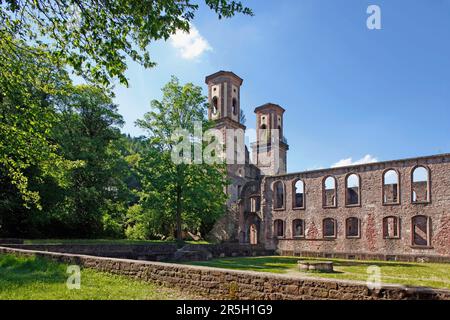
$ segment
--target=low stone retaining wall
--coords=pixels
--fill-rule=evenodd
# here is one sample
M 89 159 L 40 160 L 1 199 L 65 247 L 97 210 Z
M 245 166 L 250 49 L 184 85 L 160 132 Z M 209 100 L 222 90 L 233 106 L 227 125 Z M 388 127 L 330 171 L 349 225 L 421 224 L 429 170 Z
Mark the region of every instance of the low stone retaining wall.
M 394 285 L 386 285 L 376 290 L 369 290 L 365 284 L 360 282 L 293 277 L 264 273 L 232 270 L 144 261 L 139 261 L 70 254 L 25 250 L 6 247 L 0 247 L 0 253 L 6 253 L 29 256 L 34 255 L 45 257 L 60 262 L 79 265 L 86 268 L 92 268 L 100 271 L 129 276 L 133 278 L 157 283 L 165 286 L 177 288 L 213 299 L 233 299 L 278 300 L 282 299 L 299 300 L 331 299 L 354 300 L 372 300 L 387 299 L 398 300 L 421 299 L 450 300 L 450 290 L 435 290 L 424 288 L 411 288 Z
M 91 244 L 12 244 L 8 243 L 3 246 L 19 249 L 78 254 L 117 258 L 141 260 L 154 261 L 190 261 L 207 260 L 212 258 L 246 256 L 274 255 L 274 251 L 269 251 L 260 246 L 243 245 L 236 243 L 212 244 L 187 244 L 182 249 L 175 243 L 158 243 L 129 245 L 125 244 L 99 244 L 95 245 Z
M 0 238 L 0 244 L 23 244 L 24 241 L 22 239 L 10 238 Z
M 175 243 L 157 243 L 153 244 L 126 245 L 120 244 L 100 244 L 96 245 L 88 244 L 8 244 L 3 246 L 12 248 L 39 251 L 57 252 L 64 253 L 88 255 L 117 258 L 145 260 L 152 261 L 167 261 L 171 259 L 178 248 Z

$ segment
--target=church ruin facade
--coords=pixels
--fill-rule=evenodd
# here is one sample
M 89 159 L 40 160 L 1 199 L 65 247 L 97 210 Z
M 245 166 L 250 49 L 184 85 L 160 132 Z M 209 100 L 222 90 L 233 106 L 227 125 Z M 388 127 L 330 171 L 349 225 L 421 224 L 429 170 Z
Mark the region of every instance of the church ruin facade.
M 431 156 L 293 173 L 287 173 L 287 154 L 289 147 L 283 131 L 284 109 L 279 105 L 268 103 L 256 108 L 256 141 L 251 145 L 252 157 L 245 146 L 245 162 L 228 165 L 228 176 L 231 182 L 226 191 L 229 197 L 227 214 L 215 225 L 212 234 L 215 239 L 257 245 L 287 255 L 315 256 L 366 259 L 399 260 L 450 261 L 450 153 Z M 240 91 L 243 80 L 232 72 L 220 71 L 207 77 L 209 103 L 208 118 L 216 122 L 216 127 L 226 135 L 227 129 L 246 129 L 240 118 Z

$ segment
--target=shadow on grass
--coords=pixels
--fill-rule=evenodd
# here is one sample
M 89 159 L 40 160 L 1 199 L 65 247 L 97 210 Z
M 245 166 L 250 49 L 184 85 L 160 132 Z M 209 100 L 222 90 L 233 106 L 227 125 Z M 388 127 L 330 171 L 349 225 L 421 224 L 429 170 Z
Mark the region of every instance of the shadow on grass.
M 15 286 L 25 285 L 31 283 L 41 282 L 50 283 L 65 283 L 68 275 L 66 273 L 66 266 L 62 264 L 58 264 L 49 260 L 35 256 L 29 257 L 18 257 L 11 255 L 0 255 L 0 283 L 2 286 L 6 286 L 10 285 Z

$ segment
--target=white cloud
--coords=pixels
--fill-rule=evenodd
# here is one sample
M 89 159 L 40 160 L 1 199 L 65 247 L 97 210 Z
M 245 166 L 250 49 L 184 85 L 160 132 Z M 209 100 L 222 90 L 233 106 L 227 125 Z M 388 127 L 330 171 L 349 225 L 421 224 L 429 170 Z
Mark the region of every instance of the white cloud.
M 369 163 L 378 162 L 378 159 L 369 154 L 367 154 L 362 158 L 354 162 L 352 158 L 343 159 L 332 165 L 333 168 L 340 167 L 355 165 L 364 164 Z
M 212 48 L 206 39 L 200 34 L 198 30 L 195 26 L 191 24 L 189 33 L 179 30 L 175 34 L 170 37 L 170 42 L 174 48 L 178 50 L 181 55 L 181 57 L 188 60 L 192 60 L 201 56 L 204 52 L 213 50 Z

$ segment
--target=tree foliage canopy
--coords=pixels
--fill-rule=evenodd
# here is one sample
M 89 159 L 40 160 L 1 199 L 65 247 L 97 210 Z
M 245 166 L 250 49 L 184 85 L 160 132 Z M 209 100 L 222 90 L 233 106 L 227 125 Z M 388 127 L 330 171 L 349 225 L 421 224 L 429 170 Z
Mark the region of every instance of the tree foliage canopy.
M 113 0 L 103 1 L 81 0 L 54 0 L 46 1 L 24 0 L 0 0 L 0 35 L 7 34 L 47 47 L 54 57 L 73 68 L 77 74 L 108 86 L 113 78 L 118 78 L 122 84 L 128 84 L 124 74 L 127 68 L 126 59 L 128 57 L 146 67 L 151 67 L 155 65 L 147 50 L 149 44 L 158 40 L 166 40 L 178 30 L 188 31 L 190 24 L 199 8 L 199 4 L 191 0 L 176 1 L 170 0 Z M 205 0 L 206 5 L 220 17 L 230 18 L 237 13 L 252 15 L 252 11 L 239 1 L 223 0 Z
M 155 230 L 161 230 L 161 225 L 167 234 L 175 234 L 180 240 L 182 231 L 186 229 L 201 232 L 209 228 L 214 221 L 224 213 L 226 200 L 224 189 L 227 184 L 226 175 L 226 167 L 222 165 L 173 163 L 171 156 L 171 152 L 178 141 L 173 139 L 175 130 L 182 129 L 192 133 L 196 122 L 201 123 L 204 131 L 212 125 L 205 118 L 207 108 L 206 99 L 201 92 L 201 88 L 189 83 L 182 86 L 174 76 L 171 81 L 162 89 L 163 97 L 161 101 L 152 100 L 152 112 L 145 114 L 144 119 L 136 122 L 140 127 L 146 129 L 148 133 L 148 148 L 136 166 L 137 171 L 141 180 L 142 188 L 140 192 L 140 208 L 134 208 L 131 217 L 134 227 L 151 234 Z M 201 144 L 199 149 L 203 149 L 202 142 L 192 142 Z M 130 233 L 136 233 L 132 228 Z M 137 214 L 140 218 L 136 219 Z

